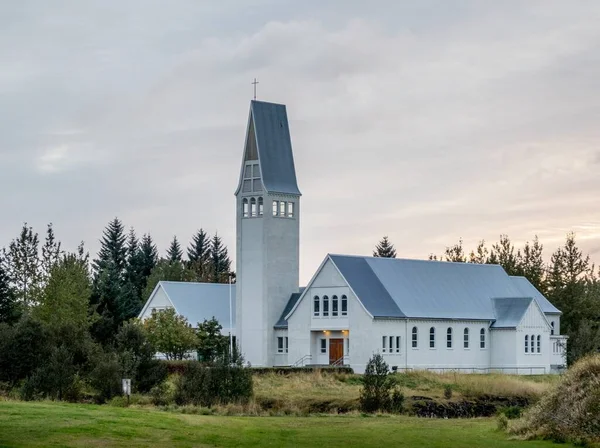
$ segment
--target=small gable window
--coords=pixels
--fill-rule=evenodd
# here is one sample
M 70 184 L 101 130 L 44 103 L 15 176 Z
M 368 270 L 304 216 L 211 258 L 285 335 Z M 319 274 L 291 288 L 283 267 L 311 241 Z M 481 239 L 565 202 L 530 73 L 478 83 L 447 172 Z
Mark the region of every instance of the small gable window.
M 466 349 L 470 348 L 469 347 L 469 328 L 465 328 L 464 330 L 464 334 L 463 347 Z
M 328 296 L 323 296 L 323 317 L 329 317 L 329 300 Z
M 433 327 L 430 328 L 429 336 L 429 340 L 430 348 L 435 348 L 435 328 Z
M 341 315 L 343 316 L 347 316 L 348 312 L 348 304 L 347 297 L 346 295 L 342 295 L 341 300 Z
M 485 349 L 486 347 L 486 333 L 484 328 L 483 327 L 480 331 L 480 349 Z
M 335 294 L 333 297 L 332 295 L 332 317 L 337 317 L 338 315 L 338 298 Z
M 320 298 L 317 296 L 314 297 L 313 308 L 313 315 L 315 316 L 319 316 L 320 314 Z
M 412 348 L 417 348 L 418 346 L 418 330 L 416 326 L 412 328 Z
M 452 348 L 452 329 L 450 326 L 447 330 L 447 348 Z
M 529 336 L 527 335 L 525 335 L 525 353 L 528 353 L 529 347 Z
M 537 353 L 541 353 L 541 337 L 539 334 L 537 337 Z

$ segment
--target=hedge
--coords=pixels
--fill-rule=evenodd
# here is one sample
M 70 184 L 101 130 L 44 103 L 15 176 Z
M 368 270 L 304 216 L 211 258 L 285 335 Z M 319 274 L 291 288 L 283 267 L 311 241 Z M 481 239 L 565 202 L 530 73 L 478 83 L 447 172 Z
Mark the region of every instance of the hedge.
M 348 367 L 328 366 L 300 367 L 278 366 L 280 367 L 251 367 L 251 372 L 258 375 L 272 373 L 286 375 L 296 373 L 309 373 L 317 371 L 320 371 L 324 373 L 336 373 L 353 374 L 354 372 L 352 368 Z M 183 374 L 186 370 L 188 365 L 197 361 L 183 360 L 162 360 L 160 361 L 166 365 L 169 374 Z

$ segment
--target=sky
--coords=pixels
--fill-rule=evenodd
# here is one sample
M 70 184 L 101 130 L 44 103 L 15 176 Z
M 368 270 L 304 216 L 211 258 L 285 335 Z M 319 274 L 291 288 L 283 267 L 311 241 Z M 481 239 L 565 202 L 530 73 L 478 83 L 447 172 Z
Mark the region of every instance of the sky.
M 519 246 L 538 235 L 548 254 L 562 243 L 567 232 L 575 231 L 580 247 L 600 264 L 600 1 L 489 1 L 431 0 L 398 1 L 318 1 L 84 0 L 0 0 L 0 247 L 9 244 L 25 221 L 42 235 L 50 221 L 64 248 L 73 250 L 81 240 L 94 257 L 104 226 L 116 216 L 139 234 L 151 233 L 163 254 L 174 234 L 186 245 L 197 229 L 220 233 L 235 259 L 235 189 L 237 185 L 254 77 L 258 79 L 258 99 L 287 104 L 298 182 L 302 195 L 300 279 L 305 285 L 327 253 L 369 254 L 382 235 L 388 235 L 402 258 L 425 258 L 462 239 L 467 250 L 483 239 L 492 243 L 505 233 Z

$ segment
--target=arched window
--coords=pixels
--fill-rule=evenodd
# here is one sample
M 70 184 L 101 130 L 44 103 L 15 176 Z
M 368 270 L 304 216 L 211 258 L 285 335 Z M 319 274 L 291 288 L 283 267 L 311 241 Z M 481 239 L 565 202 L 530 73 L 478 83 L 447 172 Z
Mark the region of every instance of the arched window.
M 338 315 L 338 297 L 335 295 L 333 295 L 332 298 L 332 317 L 337 317 Z
M 264 208 L 263 199 L 264 198 L 260 197 L 258 199 L 258 215 L 261 216 L 264 214 Z
M 272 206 L 272 214 L 273 216 L 277 216 L 278 214 L 278 201 L 273 201 Z
M 418 330 L 416 326 L 412 328 L 412 348 L 417 348 L 418 346 Z
M 535 351 L 535 336 L 533 335 L 531 335 L 530 345 L 531 349 L 531 353 L 534 353 Z
M 429 334 L 430 336 L 430 348 L 435 348 L 435 328 L 431 326 Z
M 555 322 L 553 321 L 551 321 L 551 335 L 554 335 L 555 329 Z
M 486 333 L 484 328 L 483 327 L 480 331 L 480 347 L 481 349 L 485 349 L 486 347 Z
M 315 316 L 319 316 L 320 314 L 320 299 L 318 296 L 314 296 L 313 309 L 313 315 Z
M 452 329 L 450 326 L 447 330 L 447 348 L 452 348 Z
M 529 345 L 529 336 L 527 335 L 525 335 L 525 353 L 528 353 Z
M 469 328 L 465 328 L 464 331 L 464 340 L 463 345 L 465 349 L 468 349 L 469 347 Z
M 539 334 L 537 337 L 537 353 L 541 353 L 541 337 Z
M 258 216 L 257 215 L 257 207 L 256 200 L 255 198 L 251 198 L 250 203 L 250 213 L 252 217 Z
M 246 198 L 245 197 L 242 201 L 242 205 L 243 217 L 248 217 L 249 211 L 248 199 Z
M 347 316 L 348 312 L 348 304 L 347 297 L 346 295 L 342 295 L 341 300 L 341 315 L 343 316 Z
M 328 317 L 329 315 L 329 300 L 328 296 L 323 296 L 323 317 Z

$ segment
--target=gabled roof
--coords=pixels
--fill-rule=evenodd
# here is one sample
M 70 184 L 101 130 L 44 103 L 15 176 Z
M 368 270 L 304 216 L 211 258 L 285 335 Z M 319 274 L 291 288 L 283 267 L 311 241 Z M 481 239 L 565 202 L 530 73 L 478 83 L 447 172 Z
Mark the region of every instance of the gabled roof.
M 529 297 L 536 301 L 542 310 L 549 309 L 555 310 L 532 285 L 528 286 L 521 280 L 508 276 L 501 266 L 466 263 L 460 263 L 338 255 L 327 255 L 370 315 L 375 318 L 411 318 L 496 320 L 496 311 L 492 299 L 500 297 L 505 298 L 521 299 Z M 528 294 L 523 293 L 526 286 Z M 532 287 L 536 294 L 528 289 Z M 287 316 L 293 311 L 293 306 Z
M 254 135 L 263 184 L 266 191 L 270 193 L 279 193 L 295 195 L 301 195 L 297 184 L 290 133 L 285 105 L 252 100 L 250 108 L 250 113 L 247 133 L 247 146 L 252 143 L 248 139 Z M 242 183 L 242 175 L 236 193 L 240 191 Z M 250 148 L 246 147 L 245 153 Z
M 300 292 L 291 294 L 290 298 L 287 303 L 285 308 L 282 313 L 278 321 L 273 328 L 284 329 L 288 328 L 288 323 L 285 317 L 295 306 L 302 294 L 305 288 L 300 288 Z
M 205 319 L 209 320 L 214 316 L 225 330 L 230 328 L 229 296 L 230 292 L 230 284 L 183 282 L 162 281 L 158 284 L 164 291 L 174 307 L 177 313 L 187 318 L 188 322 L 195 327 L 198 323 L 202 323 Z M 232 301 L 231 299 L 232 311 L 232 327 L 235 328 L 235 283 L 231 287 Z
M 496 319 L 492 326 L 494 328 L 516 328 L 519 324 L 533 300 L 532 298 L 492 298 Z
M 561 311 L 559 310 L 553 305 L 529 282 L 527 278 L 520 276 L 510 276 L 513 283 L 521 293 L 524 297 L 532 297 L 535 299 L 543 313 L 552 314 L 561 314 Z

